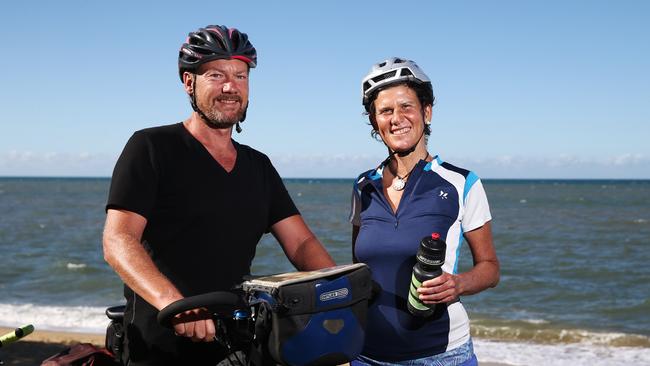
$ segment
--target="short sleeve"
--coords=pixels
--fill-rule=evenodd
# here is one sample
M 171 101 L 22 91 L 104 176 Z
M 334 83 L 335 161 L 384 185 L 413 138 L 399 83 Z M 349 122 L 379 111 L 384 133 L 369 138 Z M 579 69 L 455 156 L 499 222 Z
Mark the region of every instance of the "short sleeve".
M 277 171 L 273 166 L 268 158 L 267 159 L 269 175 L 270 195 L 270 205 L 268 221 L 269 223 L 269 228 L 278 222 L 286 218 L 300 213 L 290 196 L 282 180 Z
M 144 133 L 136 132 L 130 138 L 117 161 L 112 176 L 106 209 L 122 209 L 134 212 L 146 218 L 150 215 L 154 206 L 158 183 L 154 160 L 152 144 Z
M 467 232 L 483 226 L 484 224 L 492 219 L 486 194 L 481 181 L 476 176 L 471 173 L 476 179 L 470 181 L 471 185 L 467 187 L 464 202 L 464 212 L 461 223 L 464 231 Z

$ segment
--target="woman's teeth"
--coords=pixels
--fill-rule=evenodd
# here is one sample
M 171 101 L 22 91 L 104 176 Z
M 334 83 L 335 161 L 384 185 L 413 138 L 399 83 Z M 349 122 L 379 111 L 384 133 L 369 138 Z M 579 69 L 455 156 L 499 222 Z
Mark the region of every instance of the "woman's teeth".
M 393 131 L 392 133 L 395 135 L 401 135 L 406 133 L 410 131 L 411 128 L 409 127 L 404 127 Z

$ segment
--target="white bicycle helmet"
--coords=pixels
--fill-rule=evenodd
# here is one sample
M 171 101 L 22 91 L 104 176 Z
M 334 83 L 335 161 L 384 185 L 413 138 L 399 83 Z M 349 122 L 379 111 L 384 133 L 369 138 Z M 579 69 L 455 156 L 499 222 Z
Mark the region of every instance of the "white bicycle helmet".
M 372 66 L 370 73 L 364 77 L 362 81 L 362 102 L 367 111 L 368 106 L 374 93 L 380 88 L 389 85 L 402 82 L 413 82 L 417 84 L 424 84 L 425 88 L 431 95 L 432 102 L 436 99 L 434 98 L 430 79 L 419 67 L 414 61 L 393 57 Z

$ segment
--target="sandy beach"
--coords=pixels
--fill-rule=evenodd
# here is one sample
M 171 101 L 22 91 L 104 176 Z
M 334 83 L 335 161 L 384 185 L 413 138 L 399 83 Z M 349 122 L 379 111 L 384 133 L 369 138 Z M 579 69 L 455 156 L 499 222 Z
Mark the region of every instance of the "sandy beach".
M 16 342 L 7 345 L 0 348 L 0 360 L 4 361 L 5 365 L 27 366 L 40 365 L 42 361 L 72 345 L 79 343 L 91 343 L 98 346 L 103 346 L 104 342 L 104 336 L 99 334 L 47 331 L 40 330 L 36 329 L 33 333 Z M 0 334 L 6 334 L 14 329 L 8 328 L 0 327 Z
M 100 346 L 104 346 L 104 336 L 100 334 L 80 333 L 38 330 L 37 328 L 33 333 L 18 341 L 0 348 L 0 360 L 4 361 L 4 365 L 21 366 L 36 366 L 40 365 L 42 361 L 72 345 L 85 342 Z M 0 335 L 5 334 L 14 330 L 10 328 L 0 327 Z M 504 364 L 490 363 L 485 363 L 481 362 L 480 365 L 485 366 L 509 366 Z

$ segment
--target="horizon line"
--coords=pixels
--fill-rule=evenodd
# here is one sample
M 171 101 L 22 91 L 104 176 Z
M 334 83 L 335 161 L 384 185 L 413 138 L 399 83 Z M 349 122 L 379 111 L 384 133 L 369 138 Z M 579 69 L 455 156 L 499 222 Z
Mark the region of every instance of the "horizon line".
M 508 180 L 517 181 L 569 181 L 650 181 L 650 178 L 547 178 L 530 178 L 496 177 L 489 178 L 483 177 L 480 181 Z M 50 175 L 0 175 L 0 179 L 107 179 L 111 180 L 112 176 L 86 176 Z M 285 177 L 281 176 L 282 179 L 316 180 L 353 180 L 358 177 Z

